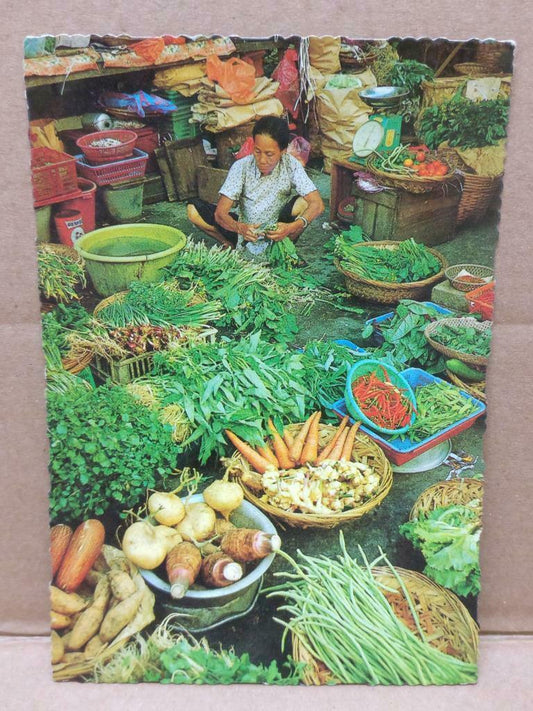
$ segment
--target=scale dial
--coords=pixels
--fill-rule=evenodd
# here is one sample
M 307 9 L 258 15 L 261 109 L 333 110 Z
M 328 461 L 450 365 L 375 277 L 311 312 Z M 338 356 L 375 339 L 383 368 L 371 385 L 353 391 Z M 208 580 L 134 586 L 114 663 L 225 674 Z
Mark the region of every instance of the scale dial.
M 377 149 L 383 140 L 385 131 L 381 123 L 375 120 L 368 120 L 356 131 L 353 141 L 353 153 L 358 157 L 368 157 L 371 153 Z

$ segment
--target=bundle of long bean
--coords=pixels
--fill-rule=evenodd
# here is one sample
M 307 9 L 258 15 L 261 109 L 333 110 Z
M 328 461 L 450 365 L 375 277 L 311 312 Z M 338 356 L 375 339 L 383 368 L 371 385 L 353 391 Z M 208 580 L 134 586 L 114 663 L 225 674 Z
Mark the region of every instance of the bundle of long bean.
M 420 386 L 415 389 L 415 396 L 417 404 L 417 418 L 405 436 L 413 442 L 419 442 L 456 423 L 474 413 L 479 408 L 474 402 L 463 395 L 455 386 L 442 382 L 434 382 L 427 385 Z
M 442 652 L 429 644 L 424 635 L 416 609 L 403 581 L 383 553 L 370 564 L 361 549 L 362 566 L 348 554 L 341 531 L 340 540 L 342 554 L 336 560 L 325 557 L 311 557 L 298 552 L 303 564 L 298 564 L 284 552 L 279 552 L 295 569 L 296 573 L 278 572 L 274 575 L 287 578 L 286 582 L 270 589 L 269 596 L 283 597 L 288 601 L 279 608 L 291 614 L 289 621 L 273 618 L 285 627 L 283 642 L 289 630 L 298 635 L 314 658 L 324 663 L 337 682 L 349 684 L 420 685 L 474 683 L 477 675 L 477 666 Z M 371 568 L 385 564 L 398 581 L 407 601 L 417 629 L 415 633 L 396 617 L 384 594 L 389 589 L 374 578 Z
M 203 325 L 218 318 L 220 314 L 220 304 L 216 302 L 199 302 L 196 290 L 191 288 L 186 291 L 180 290 L 176 282 L 165 282 L 154 284 L 147 284 L 140 282 L 132 282 L 128 291 L 123 298 L 116 298 L 98 312 L 98 320 L 112 328 L 124 328 L 128 326 L 149 324 L 155 326 L 194 326 Z
M 395 283 L 408 283 L 428 278 L 438 273 L 442 267 L 441 262 L 422 244 L 416 243 L 412 238 L 400 242 L 392 249 L 384 247 L 352 248 L 338 244 L 338 254 L 342 267 L 348 271 L 370 280 Z
M 83 266 L 69 256 L 43 249 L 38 250 L 38 267 L 39 289 L 45 298 L 54 299 L 59 302 L 67 302 L 79 298 L 75 288 L 79 286 L 86 287 L 86 279 Z

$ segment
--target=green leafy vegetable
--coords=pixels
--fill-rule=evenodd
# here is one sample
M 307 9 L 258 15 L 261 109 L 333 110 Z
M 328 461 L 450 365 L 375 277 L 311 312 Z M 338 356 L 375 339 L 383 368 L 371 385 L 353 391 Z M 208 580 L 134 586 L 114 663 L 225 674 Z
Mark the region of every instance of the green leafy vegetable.
M 446 142 L 452 147 L 471 148 L 493 145 L 506 136 L 509 116 L 509 99 L 499 99 L 476 101 L 461 98 L 457 95 L 450 100 L 437 105 L 431 106 L 424 111 L 421 117 L 418 133 L 422 141 L 430 148 L 437 148 L 441 143 Z
M 481 522 L 474 508 L 480 502 L 473 502 L 468 506 L 456 505 L 437 508 L 426 515 L 421 515 L 418 519 L 400 526 L 400 531 L 416 548 L 420 549 L 426 561 L 425 574 L 436 582 L 462 596 L 479 595 L 480 589 L 479 544 L 481 529 Z
M 50 446 L 50 460 L 49 465 L 51 478 L 50 509 L 52 522 L 75 523 L 90 517 L 99 517 L 109 509 L 126 509 L 138 504 L 143 497 L 147 488 L 153 488 L 158 480 L 162 480 L 176 465 L 177 449 L 170 436 L 170 429 L 159 422 L 157 415 L 139 403 L 124 388 L 104 386 L 92 390 L 74 389 L 63 394 L 48 393 L 48 431 Z
M 484 330 L 480 330 L 470 326 L 446 323 L 446 321 L 442 321 L 435 329 L 431 335 L 432 339 L 447 347 L 466 354 L 488 357 L 490 353 L 492 332 L 490 327 Z
M 418 442 L 434 435 L 444 429 L 477 412 L 479 406 L 469 398 L 465 397 L 457 387 L 444 382 L 433 382 L 429 384 L 418 386 L 415 390 L 415 396 L 417 408 L 416 420 L 404 437 L 408 437 L 413 442 Z

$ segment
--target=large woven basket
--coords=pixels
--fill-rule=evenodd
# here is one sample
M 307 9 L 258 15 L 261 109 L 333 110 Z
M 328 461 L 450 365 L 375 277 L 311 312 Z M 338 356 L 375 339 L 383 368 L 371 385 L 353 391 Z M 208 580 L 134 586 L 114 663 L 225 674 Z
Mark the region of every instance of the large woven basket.
M 106 646 L 95 656 L 89 659 L 70 663 L 60 662 L 52 666 L 52 673 L 54 681 L 67 681 L 91 674 L 97 665 L 105 663 L 135 634 L 151 623 L 155 618 L 153 610 L 155 601 L 154 595 L 147 585 L 136 567 L 127 560 L 122 551 L 111 546 L 103 545 L 102 552 L 107 561 L 121 559 L 128 568 L 137 591 L 142 593 L 141 603 L 135 616 L 127 626 Z
M 474 62 L 466 62 L 464 63 L 458 63 L 454 65 L 454 69 L 459 75 L 475 78 L 490 76 L 491 72 L 486 66 L 480 63 Z
M 462 478 L 437 482 L 423 491 L 416 500 L 409 514 L 409 520 L 412 521 L 419 518 L 421 514 L 428 514 L 435 509 L 455 505 L 468 505 L 472 504 L 472 508 L 481 520 L 484 484 L 482 480 L 467 478 Z
M 459 203 L 457 219 L 457 226 L 467 223 L 470 224 L 475 224 L 482 220 L 491 204 L 496 200 L 501 190 L 503 174 L 493 177 L 480 176 L 475 174 L 463 173 L 463 185 L 460 203 Z
M 368 463 L 380 477 L 380 484 L 370 499 L 346 511 L 337 513 L 327 514 L 298 513 L 285 511 L 265 501 L 257 495 L 243 482 L 241 477 L 253 471 L 247 461 L 240 454 L 235 453 L 228 463 L 229 474 L 240 484 L 246 499 L 270 516 L 293 527 L 302 528 L 323 528 L 330 529 L 342 524 L 359 518 L 381 504 L 389 492 L 392 485 L 392 468 L 380 447 L 363 432 L 358 431 L 352 452 L 352 459 L 366 457 Z M 337 428 L 329 425 L 319 425 L 319 448 L 326 446 L 333 436 Z M 286 430 L 294 436 L 298 433 L 303 423 L 286 426 Z
M 395 304 L 404 299 L 421 300 L 430 290 L 433 286 L 444 278 L 444 271 L 447 266 L 447 261 L 438 251 L 428 248 L 431 253 L 439 260 L 442 266 L 441 270 L 433 276 L 417 282 L 403 283 L 394 283 L 370 280 L 355 274 L 344 269 L 338 260 L 334 260 L 335 266 L 344 276 L 347 290 L 353 295 L 368 301 L 385 304 Z M 378 249 L 382 248 L 395 249 L 399 246 L 399 242 L 390 240 L 357 243 L 353 249 Z
M 396 567 L 395 571 L 399 575 L 409 594 L 418 613 L 422 629 L 434 631 L 427 635 L 429 643 L 444 653 L 452 654 L 465 662 L 476 663 L 478 656 L 478 627 L 456 595 L 418 572 Z M 308 663 L 303 674 L 303 682 L 308 685 L 318 685 L 339 683 L 323 663 L 315 658 L 310 650 L 309 640 L 293 631 L 292 635 L 293 657 L 296 661 Z M 377 566 L 372 572 L 376 580 L 397 593 L 396 597 L 405 599 L 400 584 L 391 570 Z
M 484 403 L 486 403 L 487 399 L 485 391 L 486 383 L 483 381 L 472 383 L 467 383 L 446 368 L 446 375 L 451 382 L 462 390 Z
M 455 171 L 451 170 L 447 175 L 441 176 L 434 176 L 420 177 L 415 175 L 411 176 L 404 175 L 386 172 L 379 169 L 376 165 L 376 157 L 372 156 L 367 159 L 366 165 L 368 169 L 379 181 L 383 186 L 401 189 L 411 193 L 418 194 L 430 192 L 442 187 L 457 177 Z
M 455 358 L 460 360 L 465 363 L 480 366 L 486 366 L 488 363 L 488 357 L 465 353 L 445 346 L 434 339 L 433 334 L 444 324 L 448 324 L 452 326 L 459 326 L 472 327 L 481 332 L 488 330 L 492 328 L 492 321 L 486 321 L 480 322 L 472 317 L 462 317 L 460 318 L 445 318 L 431 323 L 427 325 L 424 331 L 424 335 L 433 348 L 449 358 Z

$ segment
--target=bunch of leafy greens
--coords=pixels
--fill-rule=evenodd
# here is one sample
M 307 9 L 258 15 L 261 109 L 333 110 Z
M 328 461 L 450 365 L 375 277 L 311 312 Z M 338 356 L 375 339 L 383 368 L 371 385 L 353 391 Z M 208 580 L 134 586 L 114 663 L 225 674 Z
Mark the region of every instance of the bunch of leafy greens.
M 366 325 L 362 332 L 362 338 L 369 338 L 377 327 L 383 338 L 383 342 L 377 349 L 372 349 L 373 357 L 380 358 L 389 358 L 407 367 L 419 367 L 430 373 L 439 373 L 445 371 L 445 358 L 430 345 L 424 335 L 424 329 L 430 323 L 444 316 L 432 306 L 410 300 L 401 300 L 392 317 L 376 325 L 370 323 Z
M 50 459 L 49 466 L 51 478 L 50 509 L 52 522 L 75 523 L 87 518 L 100 516 L 110 509 L 126 509 L 138 504 L 145 494 L 146 488 L 152 488 L 175 467 L 177 450 L 171 439 L 170 428 L 160 423 L 156 414 L 138 402 L 122 387 L 102 386 L 93 390 L 73 389 L 63 394 L 53 393 L 48 394 L 48 433 L 50 445 Z
M 196 442 L 200 443 L 199 460 L 204 464 L 213 452 L 220 456 L 228 446 L 223 430 L 228 429 L 254 446 L 262 444 L 267 433 L 267 420 L 271 417 L 279 430 L 289 423 L 302 422 L 315 410 L 341 397 L 350 352 L 334 346 L 322 346 L 315 350 L 310 347 L 303 352 L 288 349 L 282 344 L 272 344 L 262 340 L 258 332 L 238 341 L 226 339 L 216 343 L 199 343 L 193 348 L 178 347 L 154 354 L 154 369 L 149 381 L 161 393 L 160 400 L 162 406 L 178 404 L 184 409 L 193 430 L 191 435 L 181 444 L 185 448 Z
M 430 148 L 436 148 L 442 143 L 447 141 L 450 146 L 466 149 L 494 145 L 500 140 L 506 137 L 509 114 L 509 99 L 498 99 L 479 101 L 473 101 L 461 98 L 457 93 L 452 99 L 441 104 L 431 106 L 424 111 L 421 117 L 418 134 L 423 142 Z
M 42 314 L 42 325 L 43 345 L 56 346 L 64 356 L 70 348 L 67 337 L 71 332 L 86 332 L 92 317 L 80 304 L 74 302 L 70 304 L 58 304 L 52 311 Z
M 479 545 L 481 530 L 481 521 L 473 507 L 480 502 L 471 502 L 471 506 L 455 505 L 435 509 L 426 515 L 421 515 L 418 519 L 400 526 L 400 531 L 416 548 L 420 549 L 426 561 L 426 566 L 423 572 L 433 580 L 461 596 L 477 595 L 480 590 Z
M 455 324 L 443 321 L 435 330 L 431 335 L 432 339 L 449 348 L 468 354 L 487 357 L 490 354 L 492 331 L 491 327 L 484 330 L 480 330 L 471 326 Z
M 146 671 L 143 681 L 179 684 L 258 684 L 283 685 L 297 685 L 300 680 L 299 666 L 294 664 L 291 660 L 284 665 L 288 668 L 288 676 L 283 676 L 274 659 L 268 666 L 252 663 L 247 652 L 239 656 L 231 649 L 216 651 L 206 646 L 183 638 L 172 647 L 161 652 L 158 662 Z
M 425 245 L 417 243 L 411 238 L 398 243 L 393 250 L 381 247 L 360 249 L 349 248 L 345 242 L 339 242 L 338 253 L 341 265 L 345 270 L 366 279 L 383 282 L 394 283 L 410 283 L 428 278 L 438 273 L 442 268 L 441 262 L 433 255 Z
M 167 273 L 178 280 L 182 288 L 196 287 L 210 300 L 222 303 L 223 315 L 217 322 L 217 327 L 227 329 L 237 335 L 261 330 L 265 338 L 286 343 L 291 341 L 297 332 L 296 319 L 288 308 L 301 301 L 302 295 L 295 289 L 280 286 L 269 268 L 246 260 L 234 250 L 223 250 L 218 247 L 207 248 L 203 243 L 188 243 L 187 247 L 179 253 L 178 258 L 167 268 Z
M 387 76 L 387 85 L 391 86 L 402 87 L 409 91 L 409 96 L 402 100 L 400 107 L 400 113 L 408 119 L 417 115 L 420 108 L 420 101 L 422 90 L 421 85 L 423 81 L 431 81 L 434 77 L 434 70 L 427 65 L 418 61 L 406 59 L 396 62 L 391 68 Z

